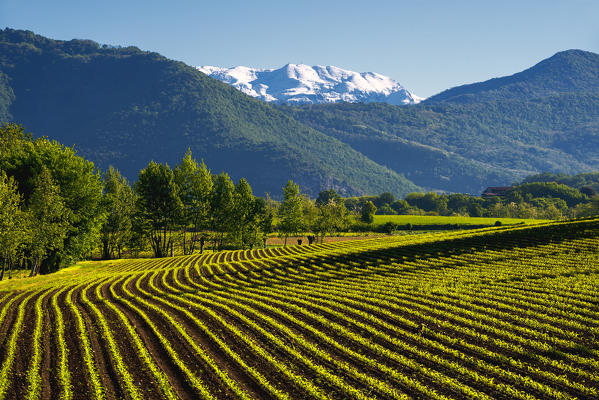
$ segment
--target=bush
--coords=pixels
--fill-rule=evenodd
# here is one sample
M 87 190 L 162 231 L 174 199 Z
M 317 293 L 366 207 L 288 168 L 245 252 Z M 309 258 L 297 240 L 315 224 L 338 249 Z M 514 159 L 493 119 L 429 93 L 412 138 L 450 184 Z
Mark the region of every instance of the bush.
M 390 234 L 394 231 L 397 230 L 399 226 L 395 223 L 390 221 L 382 225 L 381 230 L 385 233 Z

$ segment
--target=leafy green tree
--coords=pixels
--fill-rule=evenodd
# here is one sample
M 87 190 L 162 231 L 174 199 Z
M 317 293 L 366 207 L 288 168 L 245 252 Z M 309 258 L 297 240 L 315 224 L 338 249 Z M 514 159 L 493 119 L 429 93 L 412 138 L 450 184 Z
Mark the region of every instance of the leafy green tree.
M 314 231 L 316 223 L 318 216 L 318 211 L 317 202 L 312 200 L 306 196 L 302 196 L 302 211 L 304 224 L 304 228 Z M 325 202 L 321 204 L 326 204 Z
M 17 250 L 21 244 L 26 242 L 28 233 L 25 228 L 24 223 L 24 215 L 20 208 L 21 202 L 21 196 L 17 190 L 17 185 L 12 177 L 7 177 L 4 171 L 0 171 L 0 262 L 2 262 L 2 269 L 0 275 L 0 280 L 2 280 L 4 275 L 7 264 L 11 262 L 15 257 Z
M 100 230 L 105 216 L 102 204 L 102 185 L 100 173 L 96 170 L 93 163 L 78 156 L 73 148 L 64 147 L 60 143 L 43 138 L 33 139 L 31 135 L 25 133 L 23 127 L 15 124 L 0 125 L 0 168 L 15 179 L 25 204 L 28 205 L 35 188 L 35 184 L 44 167 L 49 171 L 53 184 L 59 188 L 59 195 L 69 216 L 69 228 L 64 239 L 64 245 L 46 253 L 40 265 L 40 273 L 50 272 L 84 257 L 96 247 L 100 237 Z
M 252 246 L 262 244 L 266 247 L 266 241 L 268 236 L 273 230 L 273 221 L 276 214 L 276 206 L 273 200 L 267 195 L 266 199 L 260 198 L 255 198 L 255 210 L 259 231 L 256 231 L 256 236 Z
M 381 207 L 386 204 L 390 205 L 391 204 L 395 201 L 395 198 L 393 194 L 389 192 L 384 192 L 379 195 L 374 201 L 374 203 L 377 207 Z
M 172 169 L 167 164 L 157 164 L 152 160 L 145 169 L 141 170 L 134 188 L 136 195 L 136 206 L 142 228 L 149 240 L 155 257 L 166 257 L 170 248 L 172 254 L 173 234 L 182 213 L 183 205 L 179 197 L 178 189 Z
M 377 210 L 377 208 L 372 201 L 366 201 L 362 207 L 361 214 L 361 220 L 362 222 L 371 223 L 374 221 L 374 216 Z
M 379 215 L 395 215 L 398 213 L 388 204 L 383 204 L 382 206 L 377 209 L 376 214 Z
M 243 248 L 254 245 L 259 234 L 259 228 L 257 211 L 255 198 L 253 195 L 252 190 L 248 182 L 243 177 L 238 183 L 234 192 L 234 211 L 235 217 L 232 222 L 232 236 L 236 242 L 240 243 Z
M 433 212 L 439 215 L 447 215 L 448 211 L 447 207 L 448 201 L 448 197 L 432 192 L 425 193 L 411 193 L 406 196 L 405 200 L 411 205 L 421 209 L 428 212 Z
M 110 166 L 103 178 L 104 186 L 104 206 L 107 213 L 107 217 L 102 227 L 102 258 L 107 259 L 114 257 L 115 250 L 120 259 L 123 247 L 130 240 L 132 233 L 132 221 L 135 208 L 135 194 L 125 178 L 121 175 L 119 171 Z
M 405 200 L 401 199 L 399 199 L 394 202 L 390 204 L 390 206 L 396 213 L 401 215 L 404 214 L 408 214 L 413 207 Z
M 592 217 L 599 215 L 599 197 L 593 197 L 590 202 L 581 204 L 579 204 L 571 210 L 572 216 L 577 218 Z
M 220 250 L 223 246 L 226 234 L 234 230 L 235 222 L 235 202 L 234 198 L 235 186 L 231 179 L 227 173 L 222 173 L 214 177 L 213 186 L 210 199 L 211 227 L 217 234 L 216 241 Z
M 297 234 L 304 229 L 303 209 L 302 208 L 303 200 L 300 194 L 299 186 L 289 179 L 283 190 L 284 199 L 279 208 L 279 218 L 280 216 L 279 230 L 285 239 L 284 244 L 286 246 L 288 236 Z
M 70 226 L 69 220 L 72 216 L 60 195 L 60 188 L 53 183 L 50 172 L 44 165 L 41 171 L 36 178 L 32 195 L 31 195 L 28 207 L 30 239 L 28 243 L 31 257 L 31 266 L 30 277 L 39 274 L 41 262 L 48 253 L 55 250 L 59 251 L 63 248 L 65 239 Z
M 179 188 L 179 196 L 183 205 L 182 219 L 181 221 L 183 250 L 184 254 L 192 254 L 195 248 L 200 230 L 207 227 L 209 218 L 210 202 L 210 197 L 213 185 L 211 174 L 204 162 L 198 163 L 192 156 L 191 150 L 188 149 L 180 164 L 174 169 L 175 180 Z M 187 241 L 187 232 L 190 227 L 194 233 L 190 241 Z
M 564 200 L 571 207 L 588 201 L 587 195 L 582 193 L 578 190 L 562 184 L 554 182 L 549 182 L 545 183 L 541 182 L 533 182 L 516 186 L 509 193 L 507 197 L 507 201 L 512 201 L 519 203 L 519 198 L 524 198 L 528 200 L 541 197 L 552 198 L 559 198 Z
M 337 201 L 330 199 L 327 203 L 318 206 L 318 216 L 316 220 L 314 231 L 321 237 L 321 243 L 323 242 L 326 235 L 346 229 L 349 224 L 349 214 L 343 202 L 344 201 Z
M 330 190 L 322 191 L 320 192 L 315 202 L 317 206 L 319 206 L 327 203 L 332 200 L 336 202 L 338 202 L 342 200 L 341 196 L 333 189 L 328 189 Z

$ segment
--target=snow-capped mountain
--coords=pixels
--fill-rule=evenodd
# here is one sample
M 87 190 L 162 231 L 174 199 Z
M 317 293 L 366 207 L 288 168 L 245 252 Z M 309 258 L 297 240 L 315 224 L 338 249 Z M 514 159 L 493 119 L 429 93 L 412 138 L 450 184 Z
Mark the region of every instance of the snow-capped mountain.
M 268 102 L 299 104 L 304 103 L 359 102 L 383 102 L 398 105 L 415 104 L 424 99 L 412 94 L 396 81 L 388 77 L 372 72 L 359 73 L 332 66 L 310 66 L 302 64 L 288 64 L 278 69 L 259 69 L 240 66 L 229 68 L 206 66 L 196 67 L 199 71 L 229 84 L 249 95 Z

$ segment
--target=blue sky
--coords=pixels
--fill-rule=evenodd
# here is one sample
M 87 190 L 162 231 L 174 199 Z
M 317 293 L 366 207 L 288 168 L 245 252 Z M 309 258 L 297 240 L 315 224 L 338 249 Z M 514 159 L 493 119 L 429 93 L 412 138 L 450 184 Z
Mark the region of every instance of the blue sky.
M 194 65 L 279 67 L 289 62 L 313 65 L 332 65 L 361 72 L 370 71 L 390 76 L 418 95 L 426 97 L 453 86 L 518 72 L 561 50 L 576 48 L 599 53 L 599 0 L 551 0 L 489 1 L 485 0 L 419 1 L 322 1 L 253 0 L 221 2 L 211 1 L 102 0 L 0 0 L 0 27 L 30 30 L 55 39 L 85 38 L 108 44 L 133 45 Z

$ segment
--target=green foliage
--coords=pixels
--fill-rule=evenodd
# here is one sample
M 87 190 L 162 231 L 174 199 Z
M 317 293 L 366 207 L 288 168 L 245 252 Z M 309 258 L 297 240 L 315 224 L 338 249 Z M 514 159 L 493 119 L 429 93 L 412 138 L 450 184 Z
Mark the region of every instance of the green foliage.
M 516 201 L 520 199 L 530 200 L 534 198 L 555 198 L 564 200 L 569 207 L 588 201 L 588 197 L 580 191 L 565 185 L 554 182 L 533 182 L 531 183 L 525 183 L 514 187 L 508 194 L 507 201 Z
M 130 240 L 132 233 L 132 225 L 133 215 L 135 211 L 135 196 L 131 188 L 126 179 L 119 172 L 111 166 L 105 174 L 103 178 L 104 188 L 104 207 L 107 212 L 107 216 L 106 220 L 102 226 L 102 255 L 104 259 L 113 258 L 116 251 L 120 259 L 123 248 Z
M 292 181 L 290 179 L 283 188 L 283 195 L 284 199 L 279 208 L 279 215 L 280 221 L 279 226 L 279 230 L 285 238 L 285 244 L 286 244 L 288 236 L 297 234 L 303 230 L 305 226 L 303 215 L 303 202 L 302 197 L 300 194 L 299 186 Z
M 222 247 L 224 240 L 226 234 L 235 230 L 235 200 L 234 198 L 235 186 L 228 174 L 224 172 L 214 177 L 214 182 L 210 200 L 211 218 L 211 225 L 213 230 L 219 233 L 219 246 Z
M 523 183 L 545 182 L 546 183 L 553 182 L 566 185 L 570 187 L 578 189 L 582 192 L 588 196 L 595 195 L 598 190 L 599 192 L 599 172 L 582 173 L 574 175 L 570 175 L 563 173 L 552 174 L 548 172 L 543 173 L 526 177 L 522 182 Z M 586 193 L 582 190 L 586 188 Z
M 599 197 L 594 197 L 589 203 L 579 204 L 574 208 L 572 212 L 573 216 L 580 218 L 584 218 L 591 217 L 599 215 Z
M 447 213 L 448 197 L 444 195 L 442 195 L 432 192 L 426 193 L 411 193 L 407 195 L 405 199 L 410 205 L 418 208 L 425 211 L 437 213 L 439 215 L 444 215 Z
M 313 231 L 321 237 L 321 244 L 324 240 L 324 237 L 328 234 L 345 230 L 349 225 L 349 214 L 344 202 L 339 199 L 336 202 L 333 197 L 326 203 L 318 204 L 318 213 L 313 226 Z
M 53 183 L 49 169 L 42 165 L 41 173 L 35 179 L 33 192 L 30 198 L 28 206 L 29 226 L 30 237 L 27 244 L 32 260 L 32 264 L 30 276 L 36 275 L 39 271 L 41 262 L 49 252 L 62 250 L 67 233 L 70 227 L 69 223 L 72 217 L 60 194 L 60 187 Z
M 152 161 L 146 168 L 140 171 L 138 179 L 134 186 L 136 197 L 137 210 L 142 228 L 150 238 L 150 243 L 155 256 L 160 257 L 167 256 L 173 242 L 172 233 L 175 229 L 182 213 L 183 205 L 179 197 L 179 189 L 175 182 L 173 170 L 166 164 L 158 164 Z
M 0 171 L 0 259 L 2 271 L 0 275 L 0 281 L 3 278 L 5 269 L 10 260 L 16 257 L 20 245 L 26 242 L 28 233 L 25 224 L 26 221 L 25 216 L 21 210 L 21 197 L 17 190 L 17 185 L 12 177 L 7 177 L 4 171 Z
M 93 163 L 82 158 L 71 148 L 65 147 L 57 142 L 42 138 L 33 140 L 31 134 L 25 134 L 23 127 L 15 124 L 5 124 L 0 127 L 0 144 L 3 150 L 0 154 L 0 170 L 5 171 L 8 176 L 12 176 L 18 184 L 18 191 L 22 195 L 26 208 L 29 206 L 36 182 L 43 169 L 47 169 L 51 177 L 52 184 L 59 188 L 58 192 L 67 214 L 69 225 L 63 246 L 47 253 L 40 268 L 40 272 L 45 273 L 55 270 L 85 256 L 95 247 L 100 235 L 100 230 L 104 217 L 104 211 L 102 207 L 102 187 L 101 178 Z
M 316 199 L 316 205 L 319 206 L 327 203 L 332 200 L 332 201 L 337 202 L 341 201 L 341 196 L 333 189 L 328 189 L 330 190 L 321 191 Z
M 377 207 L 374 205 L 372 201 L 366 201 L 362 207 L 361 214 L 361 221 L 367 223 L 372 223 L 374 220 L 374 216 L 377 211 Z
M 265 213 L 264 203 L 256 201 L 249 184 L 246 180 L 242 178 L 235 187 L 234 196 L 234 217 L 232 231 L 235 241 L 241 243 L 242 248 L 250 248 L 262 241 L 263 234 L 260 229 L 261 225 L 259 222 L 259 211 Z
M 213 185 L 212 176 L 206 165 L 203 161 L 198 164 L 196 160 L 192 158 L 191 151 L 189 148 L 179 165 L 174 170 L 175 180 L 179 188 L 179 196 L 183 205 L 183 209 L 181 221 L 184 254 L 192 254 L 198 241 L 197 234 L 201 229 L 208 227 L 209 223 L 210 196 Z M 191 240 L 187 241 L 187 231 L 190 225 L 195 233 Z

